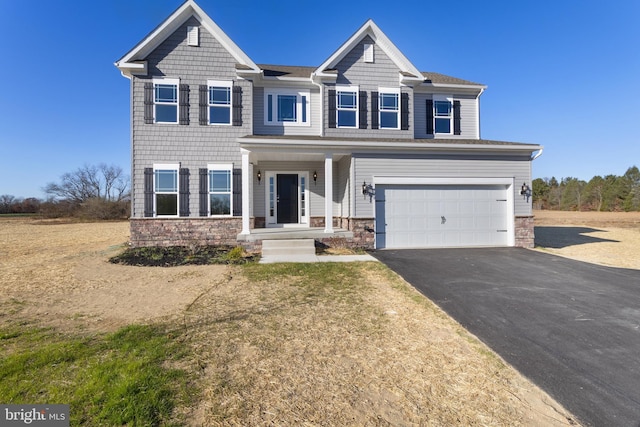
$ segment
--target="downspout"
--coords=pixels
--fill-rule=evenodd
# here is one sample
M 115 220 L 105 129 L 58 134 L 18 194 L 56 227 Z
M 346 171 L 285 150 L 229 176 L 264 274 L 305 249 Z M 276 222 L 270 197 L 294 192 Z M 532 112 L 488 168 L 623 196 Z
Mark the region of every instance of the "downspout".
M 477 138 L 481 140 L 481 132 L 480 128 L 481 124 L 480 117 L 480 97 L 486 89 L 481 87 L 480 92 L 476 98 L 477 102 L 476 108 L 477 118 Z

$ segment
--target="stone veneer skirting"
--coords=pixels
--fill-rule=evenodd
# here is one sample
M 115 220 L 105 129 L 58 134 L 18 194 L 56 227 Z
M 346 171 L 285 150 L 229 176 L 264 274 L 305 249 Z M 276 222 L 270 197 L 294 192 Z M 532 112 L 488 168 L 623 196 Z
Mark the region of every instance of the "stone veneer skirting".
M 534 248 L 534 216 L 516 216 L 514 221 L 515 231 L 515 246 L 525 248 Z
M 242 219 L 237 217 L 229 218 L 130 218 L 130 241 L 132 247 L 155 246 L 165 247 L 170 246 L 185 246 L 226 245 L 237 246 L 237 235 L 242 231 Z
M 234 246 L 241 244 L 252 250 L 259 250 L 260 244 L 256 242 L 252 243 L 238 243 L 237 237 L 242 228 L 242 220 L 238 217 L 230 218 L 130 218 L 130 242 L 132 247 L 157 246 L 226 245 Z M 374 218 L 356 218 L 334 217 L 334 227 L 345 229 L 353 233 L 353 238 L 335 237 L 318 238 L 317 240 L 328 247 L 347 247 L 373 249 L 375 243 Z M 515 247 L 534 248 L 534 221 L 533 216 L 517 216 L 514 221 L 515 229 Z M 324 227 L 324 218 L 314 217 L 311 222 L 314 227 Z M 251 219 L 252 230 L 259 221 Z

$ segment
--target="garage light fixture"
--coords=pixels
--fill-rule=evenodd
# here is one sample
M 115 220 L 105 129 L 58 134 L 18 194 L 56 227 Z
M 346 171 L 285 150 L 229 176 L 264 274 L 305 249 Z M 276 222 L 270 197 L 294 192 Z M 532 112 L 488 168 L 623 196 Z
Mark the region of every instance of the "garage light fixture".
M 257 173 L 257 179 L 259 184 L 259 186 L 262 178 L 261 172 L 259 169 Z
M 367 184 L 366 181 L 363 181 L 362 188 L 362 193 L 365 197 L 366 198 L 367 196 L 372 197 L 374 194 L 374 189 L 372 185 L 371 184 Z

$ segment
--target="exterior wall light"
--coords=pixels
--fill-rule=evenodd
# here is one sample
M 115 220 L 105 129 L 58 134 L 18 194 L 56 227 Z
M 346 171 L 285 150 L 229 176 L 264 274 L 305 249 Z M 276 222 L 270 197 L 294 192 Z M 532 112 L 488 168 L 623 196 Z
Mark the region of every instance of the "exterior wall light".
M 257 179 L 259 184 L 259 186 L 262 178 L 261 172 L 259 169 L 257 173 Z
M 532 191 L 530 187 L 525 183 L 523 183 L 521 187 L 520 195 L 522 195 L 524 200 L 525 199 L 528 203 L 530 196 L 531 198 Z
M 314 171 L 313 173 L 313 177 L 314 183 L 317 183 L 317 179 L 318 175 L 317 176 L 317 171 Z

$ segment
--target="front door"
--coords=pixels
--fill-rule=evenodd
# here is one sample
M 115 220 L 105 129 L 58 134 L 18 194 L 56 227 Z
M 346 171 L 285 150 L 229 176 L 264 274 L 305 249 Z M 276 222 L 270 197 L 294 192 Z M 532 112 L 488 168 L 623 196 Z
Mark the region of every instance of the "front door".
M 276 197 L 277 207 L 277 224 L 290 224 L 299 222 L 298 213 L 298 174 L 277 174 L 277 193 Z

